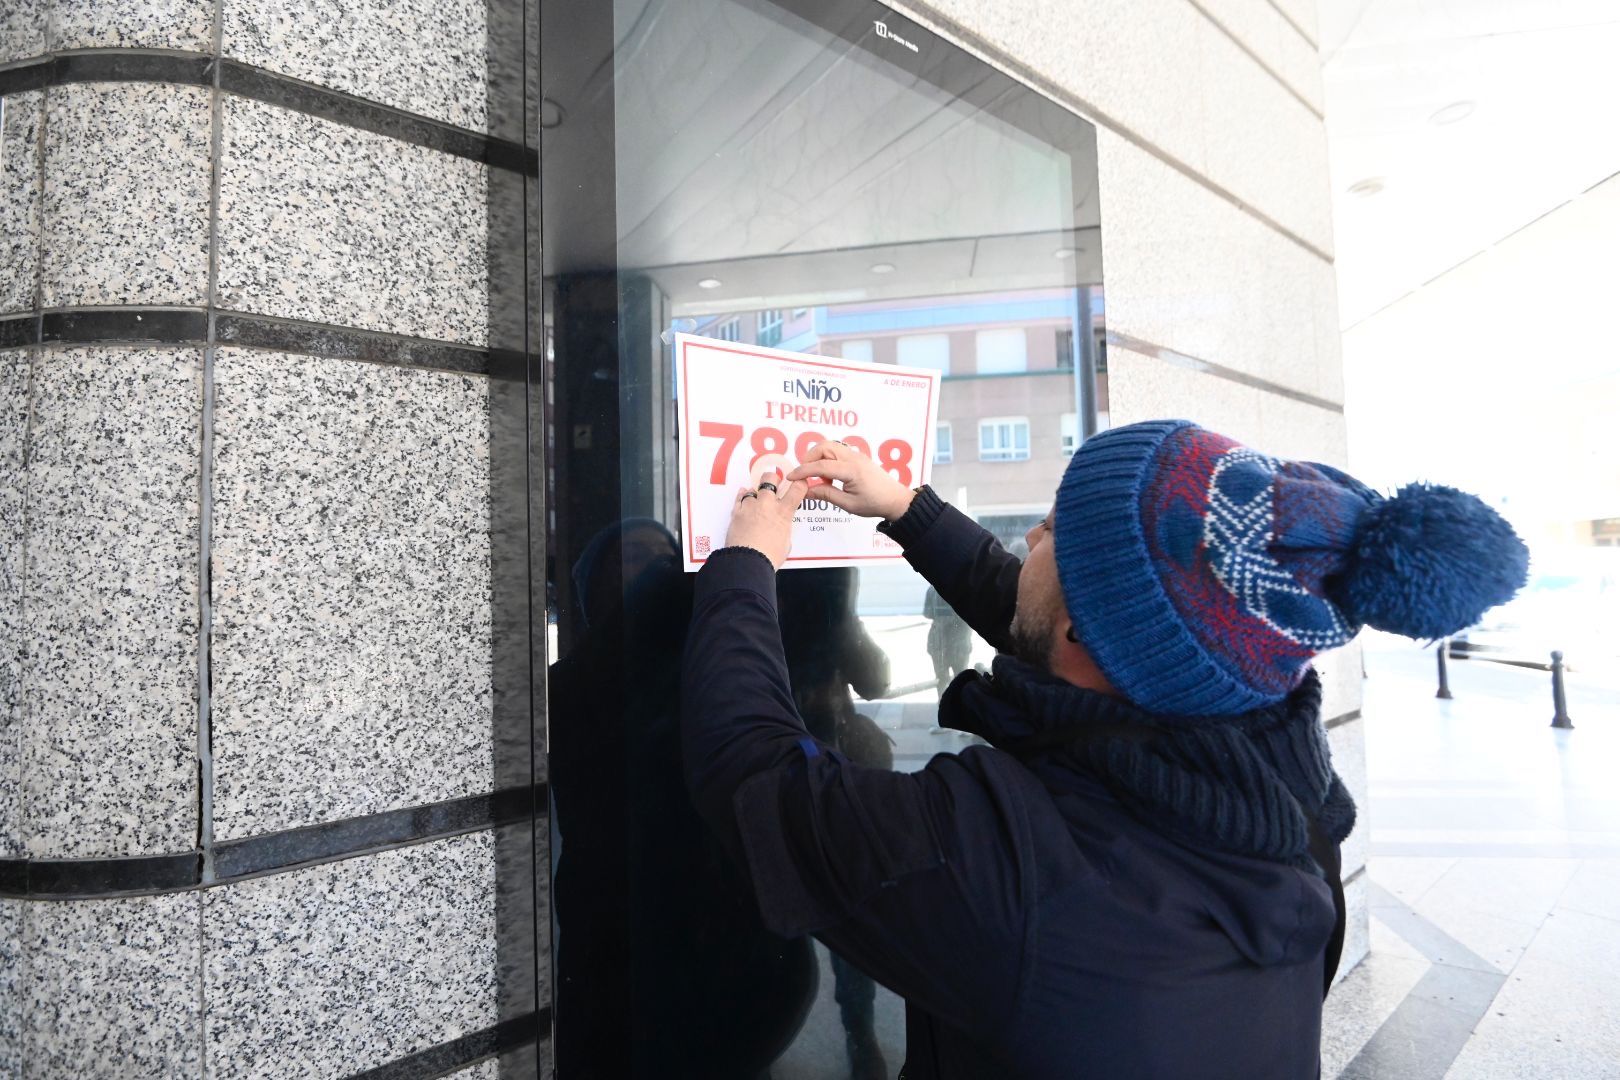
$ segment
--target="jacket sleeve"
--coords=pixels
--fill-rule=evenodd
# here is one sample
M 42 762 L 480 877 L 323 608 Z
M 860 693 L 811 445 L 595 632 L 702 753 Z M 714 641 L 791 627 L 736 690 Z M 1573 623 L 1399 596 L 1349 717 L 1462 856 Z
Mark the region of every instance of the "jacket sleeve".
M 998 651 L 1010 651 L 1008 633 L 1016 604 L 1018 578 L 1023 564 L 989 532 L 943 500 L 927 485 L 918 490 L 907 513 L 895 521 L 882 523 L 877 527 L 903 547 L 905 557 L 967 624 Z
M 687 782 L 697 808 L 747 872 L 766 926 L 784 937 L 813 933 L 877 980 L 930 1012 L 971 1032 L 1007 1021 L 1016 1001 L 1035 873 L 1025 802 L 1013 789 L 990 782 L 981 751 L 941 756 L 919 773 L 905 774 L 858 766 L 807 733 L 793 707 L 775 608 L 774 574 L 768 559 L 749 549 L 726 549 L 714 554 L 699 574 L 683 675 L 683 751 Z

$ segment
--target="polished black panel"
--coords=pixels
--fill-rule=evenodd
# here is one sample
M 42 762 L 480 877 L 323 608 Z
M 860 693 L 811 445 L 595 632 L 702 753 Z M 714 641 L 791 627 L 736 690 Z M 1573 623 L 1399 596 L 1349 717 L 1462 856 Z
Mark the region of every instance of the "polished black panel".
M 1072 449 L 1106 422 L 1107 392 L 1095 132 L 1091 125 L 885 6 L 862 0 L 541 0 L 542 299 L 550 362 L 530 415 L 531 441 L 546 448 L 544 537 L 554 880 L 556 1060 L 559 1076 L 846 1076 L 872 1069 L 895 1075 L 905 1055 L 901 1003 L 817 943 L 776 939 L 761 927 L 749 886 L 691 810 L 679 765 L 679 680 L 693 578 L 680 570 L 675 384 L 667 334 L 674 331 L 877 363 L 938 367 L 944 374 L 933 485 L 1012 546 L 1043 515 Z M 991 656 L 907 566 L 794 570 L 779 575 L 779 600 L 794 695 L 810 731 L 862 765 L 909 770 L 968 741 L 933 728 L 938 689 L 955 673 Z

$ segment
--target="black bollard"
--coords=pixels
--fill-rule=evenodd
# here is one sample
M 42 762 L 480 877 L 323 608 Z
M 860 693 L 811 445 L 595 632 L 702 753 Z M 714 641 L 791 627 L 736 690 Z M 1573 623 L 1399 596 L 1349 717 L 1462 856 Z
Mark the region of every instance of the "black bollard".
M 1565 692 L 1563 655 L 1561 651 L 1554 650 L 1551 654 L 1552 662 L 1551 666 L 1555 715 L 1550 726 L 1555 728 L 1572 729 L 1573 724 L 1568 712 Z
M 1437 699 L 1450 700 L 1454 697 L 1449 689 L 1448 670 L 1448 663 L 1449 639 L 1442 639 L 1437 645 L 1437 651 L 1438 687 L 1436 695 Z

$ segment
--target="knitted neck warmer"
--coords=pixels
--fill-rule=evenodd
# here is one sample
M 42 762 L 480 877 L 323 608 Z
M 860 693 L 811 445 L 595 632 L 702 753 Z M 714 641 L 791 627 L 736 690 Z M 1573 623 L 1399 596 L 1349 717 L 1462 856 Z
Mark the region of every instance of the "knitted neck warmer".
M 1314 669 L 1284 701 L 1239 716 L 1193 720 L 1155 716 L 1119 698 L 1079 688 L 1010 657 L 997 656 L 991 677 L 967 671 L 953 683 L 941 704 L 942 719 L 1024 759 L 1033 770 L 1058 781 L 1063 770 L 1076 771 L 1100 780 L 1136 818 L 1182 844 L 1318 870 L 1309 854 L 1309 815 L 1331 842 L 1342 842 L 1355 824 L 1355 805 L 1332 767 L 1324 730 L 1320 722 L 1321 686 Z M 1047 747 L 1033 752 L 1022 748 L 1034 741 Z M 1072 742 L 1060 739 L 1069 730 L 1076 734 Z

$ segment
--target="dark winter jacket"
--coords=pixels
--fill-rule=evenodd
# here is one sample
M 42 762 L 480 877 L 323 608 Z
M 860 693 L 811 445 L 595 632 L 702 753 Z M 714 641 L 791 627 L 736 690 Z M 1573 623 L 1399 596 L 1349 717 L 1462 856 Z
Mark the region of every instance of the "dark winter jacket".
M 1337 921 L 1330 887 L 1307 859 L 1239 855 L 1175 827 L 1177 818 L 1098 774 L 1085 750 L 1027 750 L 1066 724 L 1130 720 L 1128 704 L 1055 681 L 1004 656 L 990 677 L 967 671 L 942 701 L 942 723 L 974 731 L 993 744 L 935 758 L 920 773 L 900 774 L 857 766 L 809 736 L 795 714 L 779 637 L 773 568 L 757 551 L 730 549 L 715 554 L 698 576 L 683 684 L 684 763 L 696 806 L 745 866 L 767 926 L 785 936 L 812 933 L 908 1001 L 906 1080 L 981 1078 L 1309 1080 L 1318 1075 L 1324 952 Z M 894 531 L 910 560 L 982 637 L 1004 644 L 1021 564 L 968 518 L 945 506 L 919 525 L 902 519 Z M 1275 716 L 1249 720 L 1257 732 L 1318 721 L 1315 678 Z M 1261 832 L 1260 841 L 1298 845 L 1299 837 Z M 1331 790 L 1343 796 L 1323 757 Z

